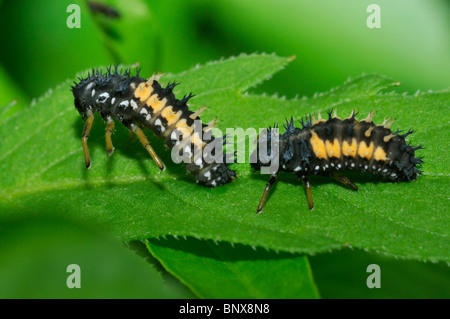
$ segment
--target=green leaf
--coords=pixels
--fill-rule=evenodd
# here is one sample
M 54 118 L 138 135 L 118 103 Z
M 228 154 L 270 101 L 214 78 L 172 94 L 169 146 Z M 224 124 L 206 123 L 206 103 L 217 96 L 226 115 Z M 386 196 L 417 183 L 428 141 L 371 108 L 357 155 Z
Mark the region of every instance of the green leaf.
M 293 175 L 282 174 L 271 194 L 261 215 L 254 214 L 268 176 L 252 173 L 248 164 L 233 165 L 240 177 L 234 182 L 219 188 L 209 189 L 198 186 L 182 165 L 171 163 L 170 151 L 165 149 L 162 141 L 149 135 L 155 149 L 167 166 L 167 170 L 161 173 L 138 142 L 130 143 L 125 129 L 119 126 L 113 138 L 116 150 L 112 157 L 107 157 L 104 145 L 104 124 L 97 118 L 89 142 L 93 164 L 89 171 L 85 171 L 80 139 L 83 124 L 73 106 L 73 98 L 68 90 L 69 80 L 42 98 L 32 107 L 0 124 L 0 176 L 1 180 L 0 209 L 6 213 L 13 208 L 27 213 L 30 207 L 44 211 L 48 209 L 62 211 L 110 226 L 117 236 L 125 240 L 143 239 L 165 235 L 175 235 L 232 242 L 290 252 L 313 253 L 348 246 L 414 259 L 449 261 L 448 174 L 449 90 L 414 95 L 382 94 L 381 90 L 398 83 L 378 75 L 366 75 L 347 82 L 340 87 L 311 98 L 289 100 L 282 98 L 250 94 L 245 90 L 257 84 L 285 66 L 290 59 L 269 55 L 252 54 L 206 64 L 177 75 L 167 75 L 163 81 L 178 80 L 180 95 L 192 91 L 197 95 L 193 100 L 195 110 L 204 103 L 209 109 L 202 120 L 208 121 L 217 116 L 221 121 L 221 128 L 263 128 L 292 115 L 297 120 L 309 113 L 337 108 L 340 116 L 346 116 L 356 107 L 362 118 L 371 110 L 377 111 L 376 122 L 381 122 L 383 117 L 397 118 L 393 128 L 407 129 L 411 127 L 418 131 L 410 138 L 414 145 L 423 144 L 425 149 L 417 153 L 424 156 L 424 175 L 410 183 L 387 183 L 376 177 L 357 174 L 348 175 L 361 189 L 355 192 L 329 179 L 312 177 L 315 211 L 308 211 L 302 184 Z
M 167 270 L 183 282 L 201 298 L 225 298 L 244 299 L 255 298 L 259 299 L 272 298 L 288 299 L 293 298 L 318 298 L 318 294 L 313 281 L 308 262 L 306 257 L 287 253 L 276 253 L 241 245 L 232 246 L 228 243 L 215 243 L 211 241 L 202 241 L 190 238 L 184 240 L 171 237 L 167 239 L 151 239 L 145 242 L 148 248 Z
M 118 242 L 107 237 L 103 232 L 79 222 L 49 215 L 36 217 L 0 218 L 0 283 L 0 298 L 185 298 L 184 294 L 166 285 L 158 272 L 141 258 Z M 73 269 L 68 270 L 68 266 L 74 264 L 79 266 L 79 288 L 69 288 L 66 283 L 70 275 L 77 275 Z M 73 283 L 78 281 L 72 278 L 68 281 Z

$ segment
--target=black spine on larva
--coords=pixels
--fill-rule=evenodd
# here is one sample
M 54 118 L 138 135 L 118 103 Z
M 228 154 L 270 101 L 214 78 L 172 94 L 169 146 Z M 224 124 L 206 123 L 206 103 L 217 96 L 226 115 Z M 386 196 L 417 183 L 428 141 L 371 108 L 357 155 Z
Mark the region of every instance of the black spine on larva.
M 415 157 L 415 151 L 423 147 L 414 147 L 407 143 L 405 138 L 414 132 L 410 130 L 404 134 L 398 134 L 401 132 L 392 132 L 388 126 L 382 125 L 375 125 L 369 116 L 367 120 L 357 121 L 355 113 L 343 120 L 337 117 L 332 117 L 330 112 L 327 120 L 320 120 L 312 123 L 311 118 L 306 117 L 306 122 L 301 120 L 301 128 L 294 127 L 293 120 L 286 122 L 285 131 L 279 138 L 278 158 L 279 162 L 279 170 L 302 175 L 326 175 L 333 171 L 354 170 L 379 174 L 388 180 L 395 181 L 413 181 L 421 172 L 417 166 L 423 163 L 422 159 Z M 263 166 L 269 166 L 259 159 L 259 145 L 253 156 L 257 158 L 256 162 L 252 164 L 253 170 L 259 170 Z M 344 153 L 355 140 L 356 142 L 356 153 Z M 263 137 L 263 142 L 269 142 L 273 136 L 270 127 L 267 135 Z M 339 147 L 333 150 L 334 143 L 338 143 Z M 268 155 L 273 156 L 273 150 L 269 149 Z M 367 150 L 367 154 L 363 151 Z
M 154 115 L 151 108 L 134 95 L 137 87 L 146 80 L 139 76 L 139 71 L 132 77 L 129 70 L 119 70 L 116 65 L 113 71 L 110 66 L 104 75 L 99 69 L 92 70 L 86 78 L 79 78 L 79 82 L 72 87 L 76 108 L 84 119 L 91 114 L 97 112 L 108 122 L 116 119 L 130 129 L 137 125 L 150 128 L 156 135 L 164 138 L 167 147 L 172 148 L 181 140 L 172 138 L 171 133 L 176 127 L 175 123 L 169 126 L 166 119 L 161 114 L 161 110 Z M 209 187 L 214 187 L 230 183 L 236 175 L 234 171 L 230 169 L 227 163 L 221 160 L 226 158 L 225 153 L 218 162 L 206 163 L 203 157 L 196 163 L 187 163 L 186 167 L 195 177 L 200 184 Z M 186 95 L 180 100 L 175 97 L 173 90 L 178 83 L 169 83 L 164 87 L 156 80 L 151 83 L 153 94 L 157 94 L 159 100 L 167 99 L 164 108 L 171 106 L 174 113 L 181 111 L 181 115 L 177 122 L 185 119 L 187 126 L 192 126 L 195 120 L 190 117 L 193 113 L 189 108 L 187 104 L 193 94 Z M 217 139 L 211 137 L 208 141 L 204 141 L 207 146 Z M 195 151 L 192 146 L 191 151 Z

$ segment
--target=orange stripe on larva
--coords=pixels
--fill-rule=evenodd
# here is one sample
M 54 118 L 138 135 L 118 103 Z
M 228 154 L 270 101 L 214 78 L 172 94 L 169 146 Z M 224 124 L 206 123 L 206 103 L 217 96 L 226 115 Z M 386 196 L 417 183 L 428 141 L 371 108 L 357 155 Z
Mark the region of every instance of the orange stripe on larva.
M 159 98 L 153 99 L 152 100 L 153 96 L 149 99 L 148 103 L 153 110 L 154 114 L 158 114 L 159 112 L 163 110 L 163 109 L 166 105 L 167 101 L 167 97 L 161 100 L 157 99 Z
M 177 113 L 173 112 L 173 110 L 172 106 L 168 106 L 161 112 L 161 116 L 167 121 L 167 126 L 171 126 L 172 125 L 178 121 L 182 113 L 182 111 L 178 111 Z
M 333 142 L 332 144 L 328 139 L 325 143 L 325 145 L 328 157 L 332 158 L 333 157 L 340 158 L 341 156 L 341 149 L 339 141 L 336 137 Z
M 358 153 L 359 157 L 368 159 L 369 161 L 372 157 L 374 147 L 374 143 L 372 142 L 371 142 L 368 147 L 367 144 L 363 141 L 359 144 L 358 149 Z
M 134 92 L 135 97 L 140 99 L 142 101 L 140 102 L 145 102 L 150 96 L 153 91 L 153 87 L 146 82 L 141 82 L 143 83 L 140 83 L 136 90 Z
M 327 153 L 326 149 L 325 144 L 319 137 L 317 133 L 312 130 L 311 131 L 311 137 L 310 142 L 313 148 L 313 151 L 316 157 L 318 158 L 327 159 Z
M 353 138 L 350 145 L 347 141 L 345 141 L 343 142 L 342 149 L 342 154 L 346 156 L 353 157 L 357 156 L 356 155 L 357 146 L 357 142 L 356 138 Z
M 374 153 L 374 159 L 378 161 L 386 161 L 387 158 L 386 153 L 381 147 L 377 147 Z

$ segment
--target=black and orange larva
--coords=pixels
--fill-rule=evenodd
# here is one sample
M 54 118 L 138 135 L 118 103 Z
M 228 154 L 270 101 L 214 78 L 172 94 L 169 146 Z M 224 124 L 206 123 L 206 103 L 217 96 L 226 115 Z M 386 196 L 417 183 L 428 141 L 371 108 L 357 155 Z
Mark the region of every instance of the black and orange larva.
M 114 127 L 114 120 L 118 120 L 138 137 L 159 168 L 163 171 L 165 166 L 155 152 L 140 127 L 150 129 L 158 136 L 164 138 L 167 147 L 172 148 L 188 141 L 190 146 L 185 153 L 192 154 L 191 160 L 198 150 L 203 150 L 210 142 L 224 142 L 225 137 L 216 139 L 212 137 L 208 140 L 204 140 L 201 135 L 194 131 L 194 122 L 205 109 L 204 106 L 195 112 L 189 110 L 187 102 L 193 95 L 186 95 L 180 100 L 175 97 L 173 90 L 177 83 L 169 83 L 163 88 L 158 81 L 162 74 L 154 75 L 147 80 L 140 77 L 138 69 L 135 76 L 131 76 L 129 70 L 119 72 L 117 66 L 113 72 L 110 67 L 105 74 L 97 69 L 92 71 L 86 78 L 79 78 L 79 82 L 72 87 L 76 108 L 85 121 L 82 139 L 82 143 L 86 167 L 90 168 L 91 162 L 87 142 L 94 119 L 94 113 L 98 112 L 107 123 L 105 132 L 106 146 L 108 155 L 112 154 L 114 150 L 111 137 Z M 186 168 L 193 174 L 199 184 L 209 187 L 214 187 L 226 184 L 232 181 L 236 176 L 235 172 L 229 168 L 226 153 L 221 161 L 210 161 L 206 162 L 202 156 L 186 164 Z M 217 123 L 215 119 L 207 124 L 201 124 L 200 130 L 207 132 Z
M 334 116 L 330 110 L 327 120 L 321 118 L 319 112 L 317 120 L 310 116 L 300 121 L 302 128 L 295 127 L 293 118 L 284 125 L 285 131 L 281 136 L 275 130 L 269 127 L 265 134 L 260 136 L 260 141 L 256 151 L 252 155 L 256 160 L 252 165 L 253 170 L 259 170 L 263 167 L 269 165 L 267 161 L 262 162 L 259 157 L 260 142 L 267 143 L 267 154 L 262 154 L 267 158 L 278 156 L 279 165 L 277 172 L 271 172 L 271 176 L 265 188 L 256 213 L 262 212 L 269 191 L 276 181 L 279 172 L 283 171 L 297 175 L 305 184 L 309 209 L 314 207 L 308 175 L 324 175 L 332 177 L 356 190 L 359 188 L 339 173 L 344 170 L 366 172 L 382 175 L 385 179 L 395 182 L 415 180 L 421 172 L 416 166 L 423 163 L 421 157 L 415 158 L 415 151 L 423 146 L 413 147 L 404 139 L 414 131 L 410 130 L 403 134 L 399 131 L 392 132 L 390 127 L 395 120 L 386 120 L 380 125 L 375 125 L 372 120 L 374 113 L 370 112 L 366 119 L 359 121 L 355 118 L 356 114 L 353 110 L 351 115 L 343 120 L 338 117 L 335 109 Z M 272 152 L 270 140 L 278 139 L 278 152 Z

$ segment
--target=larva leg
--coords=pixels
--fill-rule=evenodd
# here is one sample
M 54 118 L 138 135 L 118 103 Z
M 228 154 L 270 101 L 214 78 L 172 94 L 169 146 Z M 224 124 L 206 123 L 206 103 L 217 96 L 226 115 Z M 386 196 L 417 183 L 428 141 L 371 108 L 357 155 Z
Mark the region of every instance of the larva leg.
M 128 137 L 130 142 L 134 142 L 135 136 L 136 135 L 132 133 L 134 132 L 130 130 L 129 132 L 128 130 Z
M 91 165 L 91 160 L 88 148 L 87 143 L 92 126 L 94 120 L 94 116 L 92 112 L 89 112 L 84 126 L 82 138 L 82 144 L 84 155 L 85 160 L 86 168 L 89 169 Z
M 268 196 L 269 192 L 271 188 L 275 183 L 277 179 L 277 174 L 272 174 L 271 177 L 267 183 L 262 196 L 258 207 L 256 212 L 257 214 L 262 212 L 264 205 Z
M 311 185 L 309 180 L 306 176 L 302 175 L 301 178 L 304 184 L 306 191 L 308 206 L 310 210 L 313 210 L 314 206 L 312 193 L 311 189 Z
M 349 186 L 356 191 L 358 191 L 358 187 L 354 184 L 346 177 L 336 172 L 331 172 L 330 175 L 330 177 L 332 177 L 337 180 L 341 183 L 345 185 Z
M 135 125 L 132 125 L 130 129 L 136 134 L 139 139 L 141 143 L 146 149 L 160 170 L 163 171 L 165 170 L 165 167 L 163 163 L 151 146 L 150 143 L 145 135 L 141 129 Z
M 112 142 L 111 137 L 114 127 L 114 120 L 110 119 L 108 119 L 107 124 L 105 131 L 105 133 L 106 147 L 108 156 L 110 156 L 113 154 L 114 150 L 114 148 Z

